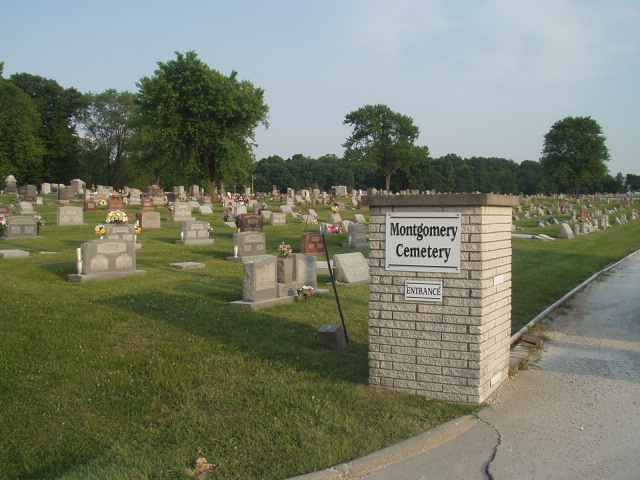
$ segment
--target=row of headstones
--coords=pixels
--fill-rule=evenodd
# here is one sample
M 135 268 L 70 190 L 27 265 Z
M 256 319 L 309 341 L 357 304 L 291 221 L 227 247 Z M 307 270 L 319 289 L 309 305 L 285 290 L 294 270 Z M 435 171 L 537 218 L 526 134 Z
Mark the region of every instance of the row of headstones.
M 57 209 L 57 225 L 63 226 L 76 225 L 84 225 L 83 208 L 74 206 L 62 206 Z M 29 228 L 17 227 L 18 224 L 23 225 L 33 223 L 30 219 L 21 223 L 11 219 L 11 210 L 9 206 L 6 210 L 0 209 L 0 213 L 7 213 L 7 219 L 14 228 L 8 228 L 5 237 L 12 238 L 30 238 L 38 236 L 36 232 Z M 366 226 L 362 223 L 349 223 L 346 229 L 349 234 L 349 246 L 355 245 L 359 248 L 366 245 Z M 142 229 L 148 230 L 161 229 L 161 223 L 160 212 L 152 211 L 141 211 L 136 215 Z M 243 216 L 240 225 L 241 232 L 250 231 L 262 231 L 264 216 L 255 214 L 248 214 Z M 178 204 L 178 208 L 174 208 L 173 215 L 169 220 L 173 221 L 192 222 L 196 220 L 191 214 L 191 207 L 187 204 Z M 286 225 L 286 218 L 284 213 L 271 213 L 271 225 Z M 24 213 L 34 213 L 31 204 L 27 203 L 31 211 L 27 207 Z
M 261 255 L 243 264 L 243 295 L 242 302 L 249 303 L 268 302 L 285 297 L 290 297 L 298 295 L 298 288 L 304 286 L 318 290 L 316 256 L 305 254 L 293 254 L 286 258 L 278 258 L 272 255 Z M 370 278 L 368 263 L 360 252 L 347 254 L 339 254 L 334 257 L 334 269 L 336 281 L 348 285 L 368 283 Z
M 265 233 L 257 232 L 243 232 L 234 235 L 234 251 L 237 256 L 244 256 L 243 302 L 257 302 L 275 298 L 297 295 L 297 287 L 303 285 L 317 289 L 316 256 L 320 252 L 322 241 L 319 234 L 309 233 L 303 234 L 303 253 L 292 255 L 286 258 L 277 258 L 273 255 L 265 255 Z M 124 224 L 106 225 L 107 233 L 101 240 L 93 240 L 82 244 L 77 253 L 77 275 L 71 275 L 69 281 L 76 281 L 84 277 L 137 272 L 135 236 L 132 225 Z M 336 281 L 347 284 L 361 284 L 369 281 L 368 265 L 362 254 L 358 252 L 353 254 L 339 254 L 334 257 Z M 210 228 L 206 222 L 193 221 L 183 223 L 182 240 L 176 242 L 186 244 L 207 241 Z
M 575 238 L 577 236 L 588 234 L 598 230 L 604 230 L 610 227 L 609 216 L 606 215 L 599 219 L 594 219 L 587 221 L 576 223 L 572 225 L 568 223 L 563 223 L 561 227 L 561 232 L 558 238 L 565 239 Z M 616 224 L 620 223 L 619 217 L 616 217 Z

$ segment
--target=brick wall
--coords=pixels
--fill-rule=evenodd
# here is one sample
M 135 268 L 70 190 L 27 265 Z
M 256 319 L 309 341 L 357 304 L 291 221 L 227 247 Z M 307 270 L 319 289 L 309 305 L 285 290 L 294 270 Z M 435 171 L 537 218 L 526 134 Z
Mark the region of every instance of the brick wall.
M 378 197 L 364 197 L 363 203 L 370 206 L 370 312 L 369 319 L 370 341 L 369 368 L 371 385 L 426 397 L 475 404 L 483 402 L 507 376 L 511 330 L 511 226 L 512 206 L 518 204 L 518 197 L 482 194 L 474 194 Z M 431 273 L 385 270 L 385 214 L 390 211 L 417 212 L 461 212 L 461 258 L 460 273 Z M 404 301 L 404 281 L 430 279 L 442 282 L 442 302 Z

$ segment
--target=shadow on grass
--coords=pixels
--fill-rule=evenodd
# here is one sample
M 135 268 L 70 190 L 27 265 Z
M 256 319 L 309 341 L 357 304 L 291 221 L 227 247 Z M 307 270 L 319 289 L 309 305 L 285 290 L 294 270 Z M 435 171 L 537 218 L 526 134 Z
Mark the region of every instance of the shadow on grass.
M 296 369 L 318 375 L 325 378 L 357 384 L 363 384 L 367 381 L 368 369 L 368 345 L 352 341 L 343 351 L 329 350 L 320 343 L 317 332 L 319 326 L 313 325 L 324 321 L 310 313 L 303 313 L 314 307 L 318 312 L 321 298 L 312 298 L 303 306 L 287 305 L 256 311 L 230 306 L 228 302 L 242 299 L 241 285 L 234 282 L 212 285 L 195 280 L 181 285 L 178 292 L 163 294 L 160 305 L 153 293 L 141 293 L 121 296 L 97 302 L 106 305 L 125 305 L 130 312 L 156 322 L 161 322 L 212 342 L 220 343 L 244 353 L 271 362 L 286 364 Z M 296 309 L 301 314 L 293 313 Z

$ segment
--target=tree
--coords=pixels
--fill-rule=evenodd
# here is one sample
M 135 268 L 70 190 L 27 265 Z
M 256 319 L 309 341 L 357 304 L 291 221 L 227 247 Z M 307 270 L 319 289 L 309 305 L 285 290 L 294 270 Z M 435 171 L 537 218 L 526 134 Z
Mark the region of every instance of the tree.
M 562 191 L 573 193 L 581 193 L 589 184 L 601 181 L 609 173 L 606 164 L 610 157 L 600 125 L 594 120 L 589 117 L 567 117 L 554 124 L 544 138 L 544 143 L 541 162 L 546 177 L 557 184 Z
M 152 128 L 158 129 L 160 142 L 178 144 L 183 152 L 178 161 L 198 163 L 207 175 L 213 189 L 228 173 L 236 177 L 241 170 L 246 176 L 250 175 L 254 160 L 252 151 L 255 129 L 260 125 L 267 126 L 268 107 L 264 102 L 264 91 L 247 81 L 238 81 L 236 71 L 226 76 L 212 69 L 200 60 L 195 52 L 191 51 L 184 54 L 176 52 L 176 59 L 165 63 L 160 62 L 154 76 L 142 78 L 137 84 L 140 90 L 137 100 L 146 123 Z
M 404 165 L 417 160 L 422 153 L 417 151 L 414 142 L 419 134 L 419 130 L 410 117 L 395 112 L 385 105 L 367 105 L 346 115 L 343 124 L 352 126 L 354 130 L 343 146 L 347 149 L 344 157 L 376 163 L 380 168 L 385 176 L 386 189 L 389 190 L 392 175 Z
M 74 88 L 64 88 L 55 81 L 38 76 L 25 73 L 11 75 L 9 80 L 32 98 L 42 121 L 37 134 L 42 141 L 45 149 L 41 171 L 36 172 L 41 180 L 57 183 L 66 183 L 79 175 L 80 159 L 80 140 L 76 130 L 76 118 L 88 104 L 88 99 L 80 92 Z
M 272 156 L 261 159 L 258 163 L 255 170 L 256 180 L 254 187 L 258 191 L 270 192 L 274 186 L 280 191 L 286 193 L 286 189 L 292 185 L 294 180 L 292 177 L 285 160 L 279 156 Z
M 40 170 L 44 153 L 44 146 L 38 135 L 42 123 L 35 104 L 31 98 L 22 90 L 12 83 L 2 78 L 2 63 L 0 63 L 0 177 L 3 181 L 8 175 L 14 175 L 19 182 L 36 182 L 40 180 L 37 175 Z
M 633 192 L 639 192 L 640 190 L 640 175 L 631 174 L 627 174 L 625 180 L 625 186 L 628 191 Z
M 99 94 L 90 94 L 91 102 L 81 119 L 83 125 L 98 155 L 99 163 L 98 168 L 94 175 L 102 172 L 103 177 L 93 179 L 112 185 L 118 183 L 122 186 L 126 180 L 122 176 L 124 172 L 124 162 L 131 152 L 131 145 L 138 126 L 138 110 L 134 103 L 134 95 L 129 92 L 119 92 L 114 89 L 109 89 Z

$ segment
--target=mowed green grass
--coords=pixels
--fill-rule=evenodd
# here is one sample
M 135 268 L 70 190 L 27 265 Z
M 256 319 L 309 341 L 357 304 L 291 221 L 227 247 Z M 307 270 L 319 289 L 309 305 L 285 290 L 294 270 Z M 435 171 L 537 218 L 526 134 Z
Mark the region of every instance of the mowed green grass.
M 142 232 L 136 265 L 147 274 L 116 280 L 73 285 L 66 278 L 76 272 L 75 249 L 95 237 L 92 227 L 104 221 L 106 210 L 85 213 L 86 227 L 54 226 L 57 205 L 37 206 L 46 222 L 39 239 L 3 241 L 0 248 L 28 250 L 29 258 L 0 260 L 2 315 L 0 323 L 0 479 L 167 479 L 192 478 L 188 470 L 199 456 L 213 464 L 210 479 L 281 479 L 345 462 L 394 443 L 453 418 L 478 411 L 474 406 L 449 404 L 377 390 L 367 386 L 368 286 L 340 288 L 340 297 L 352 344 L 340 353 L 321 347 L 316 332 L 324 324 L 341 322 L 333 293 L 257 312 L 231 307 L 228 303 L 242 298 L 242 265 L 225 260 L 231 254 L 233 229 L 222 227 L 220 206 L 213 217 L 196 217 L 212 222 L 214 246 L 176 246 L 181 224 L 163 221 L 163 230 Z M 567 242 L 514 241 L 514 319 L 525 323 L 569 288 L 600 268 L 640 246 L 639 221 Z M 275 254 L 281 240 L 300 252 L 300 234 L 316 228 L 297 223 L 275 228 L 266 223 L 267 252 Z M 345 253 L 346 233 L 327 236 L 330 254 Z M 205 263 L 203 270 L 175 270 L 168 264 L 184 260 Z M 350 210 L 341 212 L 344 220 L 367 211 Z M 316 207 L 322 221 L 328 221 L 327 207 Z M 319 284 L 329 282 L 329 276 L 320 276 Z M 161 208 L 163 220 L 170 211 Z

